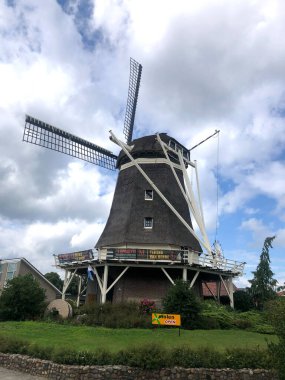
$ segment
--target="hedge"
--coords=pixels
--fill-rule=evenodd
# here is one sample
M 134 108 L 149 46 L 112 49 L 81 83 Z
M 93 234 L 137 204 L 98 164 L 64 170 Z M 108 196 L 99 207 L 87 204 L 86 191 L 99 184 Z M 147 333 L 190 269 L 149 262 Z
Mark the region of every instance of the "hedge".
M 5 353 L 24 354 L 36 358 L 50 360 L 59 364 L 80 365 L 123 365 L 148 369 L 157 369 L 167 367 L 179 366 L 186 368 L 226 368 L 239 369 L 244 368 L 259 369 L 273 369 L 272 359 L 268 350 L 254 349 L 229 349 L 224 352 L 220 352 L 205 348 L 201 348 L 197 350 L 193 350 L 186 346 L 182 346 L 178 348 L 166 349 L 158 345 L 145 345 L 135 348 L 131 348 L 112 353 L 106 350 L 99 349 L 95 352 L 81 351 L 76 351 L 67 349 L 45 348 L 40 347 L 22 340 L 0 337 L 0 352 Z

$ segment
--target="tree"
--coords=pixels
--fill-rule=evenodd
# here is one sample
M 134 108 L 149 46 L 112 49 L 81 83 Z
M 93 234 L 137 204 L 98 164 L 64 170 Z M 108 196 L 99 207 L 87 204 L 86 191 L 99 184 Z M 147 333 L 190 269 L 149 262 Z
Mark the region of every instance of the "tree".
M 63 288 L 63 281 L 58 274 L 59 273 L 53 272 L 49 272 L 44 275 L 54 286 L 55 286 L 60 290 L 64 289 Z M 78 292 L 78 284 L 79 278 L 75 276 L 72 280 L 67 290 L 67 295 L 70 296 L 77 296 Z M 83 279 L 82 287 L 86 286 L 87 284 L 86 279 Z
M 285 281 L 283 285 L 279 285 L 276 290 L 279 291 L 285 290 Z
M 46 306 L 45 299 L 45 290 L 41 288 L 36 279 L 30 274 L 16 277 L 13 279 L 8 281 L 6 286 L 3 291 L 0 298 L 0 320 L 21 320 L 34 319 L 40 316 L 44 311 Z
M 200 300 L 196 296 L 190 287 L 188 282 L 181 280 L 176 280 L 174 286 L 170 287 L 168 292 L 163 301 L 163 308 L 166 313 L 180 314 L 182 321 L 182 327 L 188 328 L 195 327 L 195 325 L 202 308 Z
M 253 298 L 248 289 L 244 290 L 239 290 L 234 293 L 234 301 L 235 309 L 239 311 L 244 312 L 249 311 L 249 310 L 254 308 Z
M 54 272 L 49 272 L 44 275 L 47 280 L 49 281 L 56 287 L 60 290 L 62 290 L 63 286 L 63 281 L 60 277 L 58 273 Z
M 264 305 L 266 301 L 274 299 L 276 295 L 274 288 L 278 282 L 273 278 L 274 273 L 271 270 L 270 266 L 270 262 L 269 249 L 272 248 L 272 242 L 275 238 L 275 236 L 272 237 L 268 237 L 265 239 L 263 248 L 260 257 L 260 261 L 257 267 L 256 271 L 252 272 L 254 276 L 252 280 L 248 280 L 251 284 L 250 291 L 252 295 L 255 305 L 259 309 L 263 309 Z

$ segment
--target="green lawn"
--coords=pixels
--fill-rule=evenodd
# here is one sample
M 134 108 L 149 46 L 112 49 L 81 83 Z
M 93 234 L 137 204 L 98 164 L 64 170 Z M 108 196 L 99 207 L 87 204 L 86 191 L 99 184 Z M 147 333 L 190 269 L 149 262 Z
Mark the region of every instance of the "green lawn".
M 0 339 L 7 337 L 12 337 L 26 340 L 44 346 L 52 346 L 68 348 L 76 350 L 85 350 L 94 351 L 99 348 L 104 348 L 113 352 L 129 347 L 136 346 L 143 344 L 151 344 L 155 343 L 163 345 L 167 349 L 175 346 L 186 345 L 194 348 L 207 346 L 221 351 L 227 348 L 250 348 L 258 346 L 262 348 L 267 346 L 267 341 L 277 341 L 276 337 L 272 335 L 266 335 L 240 330 L 181 330 L 181 334 L 179 337 L 177 328 L 149 330 L 145 329 L 112 329 L 96 327 L 62 325 L 49 323 L 37 322 L 0 322 Z

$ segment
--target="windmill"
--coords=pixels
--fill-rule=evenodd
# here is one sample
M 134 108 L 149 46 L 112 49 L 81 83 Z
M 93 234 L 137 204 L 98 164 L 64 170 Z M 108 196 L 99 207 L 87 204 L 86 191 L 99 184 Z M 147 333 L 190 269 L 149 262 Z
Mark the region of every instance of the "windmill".
M 191 281 L 191 287 L 201 289 L 197 277 L 209 278 L 227 274 L 227 281 L 242 271 L 241 266 L 236 263 L 220 268 L 224 263 L 217 262 L 217 257 L 213 254 L 206 231 L 199 188 L 197 165 L 190 158 L 190 150 L 164 132 L 133 139 L 134 123 L 142 70 L 142 66 L 131 57 L 129 87 L 123 133 L 125 141 L 121 140 L 110 130 L 110 139 L 122 149 L 118 156 L 99 146 L 27 115 L 25 121 L 23 140 L 27 142 L 60 152 L 86 161 L 110 170 L 118 169 L 119 173 L 109 216 L 105 227 L 96 245 L 98 256 L 67 256 L 61 255 L 57 265 L 66 270 L 66 290 L 73 276 L 82 274 L 87 265 L 92 271 L 97 282 L 94 292 L 100 295 L 101 302 L 105 302 L 108 296 L 114 301 L 149 297 L 159 300 L 165 292 L 169 282 L 174 283 L 173 279 L 180 276 Z M 187 173 L 188 166 L 194 169 L 198 195 L 197 201 Z M 200 234 L 196 233 L 193 228 L 192 219 L 196 221 Z

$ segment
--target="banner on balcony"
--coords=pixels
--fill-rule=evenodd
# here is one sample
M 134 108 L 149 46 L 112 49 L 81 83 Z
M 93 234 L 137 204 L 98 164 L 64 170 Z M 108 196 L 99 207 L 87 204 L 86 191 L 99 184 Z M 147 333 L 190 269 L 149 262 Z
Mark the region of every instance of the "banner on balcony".
M 93 259 L 93 252 L 90 248 L 90 250 L 87 250 L 69 253 L 61 254 L 58 255 L 58 262 L 61 264 L 70 262 L 79 261 L 89 260 Z
M 126 248 L 128 249 L 109 248 L 107 251 L 107 258 L 112 259 L 121 259 L 152 260 L 181 261 L 183 255 L 183 251 L 173 250 L 163 250 L 141 249 L 134 249 Z

